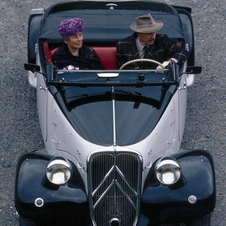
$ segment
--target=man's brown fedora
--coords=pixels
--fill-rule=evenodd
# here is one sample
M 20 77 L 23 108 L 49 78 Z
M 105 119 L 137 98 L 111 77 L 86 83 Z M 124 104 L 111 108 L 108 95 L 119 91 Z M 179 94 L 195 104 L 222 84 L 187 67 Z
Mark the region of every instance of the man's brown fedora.
M 163 25 L 164 24 L 160 21 L 154 20 L 150 13 L 142 16 L 136 18 L 136 22 L 132 23 L 130 27 L 133 31 L 143 33 L 152 33 L 157 31 L 161 29 Z

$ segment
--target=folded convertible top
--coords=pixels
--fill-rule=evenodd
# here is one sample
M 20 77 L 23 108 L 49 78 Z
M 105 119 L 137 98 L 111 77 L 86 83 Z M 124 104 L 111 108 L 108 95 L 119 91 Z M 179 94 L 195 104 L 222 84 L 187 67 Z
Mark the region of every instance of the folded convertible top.
M 118 41 L 132 34 L 134 32 L 130 29 L 130 25 L 134 22 L 136 17 L 147 14 L 147 13 L 151 13 L 154 19 L 162 21 L 164 24 L 163 28 L 158 33 L 163 33 L 168 35 L 171 39 L 178 38 L 183 38 L 184 36 L 182 25 L 180 18 L 176 11 L 172 10 L 171 11 L 172 7 L 167 10 L 162 10 L 162 8 L 157 9 L 155 8 L 149 10 L 141 8 L 142 9 L 131 9 L 127 10 L 120 8 L 114 7 L 114 9 L 107 8 L 106 5 L 109 3 L 107 2 L 98 3 L 103 5 L 106 9 L 100 9 L 97 7 L 91 7 L 87 9 L 81 9 L 78 4 L 78 9 L 74 5 L 65 9 L 62 5 L 58 5 L 46 11 L 43 19 L 39 37 L 45 39 L 49 42 L 61 42 L 62 40 L 58 32 L 58 24 L 63 20 L 72 17 L 79 17 L 84 20 L 85 28 L 84 35 L 86 43 L 92 45 L 93 43 L 97 44 L 98 43 L 114 44 Z

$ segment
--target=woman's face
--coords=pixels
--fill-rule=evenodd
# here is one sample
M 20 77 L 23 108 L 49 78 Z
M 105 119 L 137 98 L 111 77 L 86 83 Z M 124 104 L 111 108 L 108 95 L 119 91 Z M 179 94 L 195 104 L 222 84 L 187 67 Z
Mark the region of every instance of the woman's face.
M 68 40 L 64 41 L 68 46 L 69 49 L 78 49 L 82 47 L 83 41 L 83 34 L 84 33 L 81 32 L 77 33 L 78 34 L 68 36 Z

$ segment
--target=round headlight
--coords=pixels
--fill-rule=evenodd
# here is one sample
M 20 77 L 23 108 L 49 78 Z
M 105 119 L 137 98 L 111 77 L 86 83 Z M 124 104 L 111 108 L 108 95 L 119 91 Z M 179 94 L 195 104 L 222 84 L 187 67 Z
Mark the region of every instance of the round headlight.
M 49 181 L 54 184 L 59 185 L 65 184 L 70 178 L 72 173 L 72 168 L 69 162 L 63 159 L 57 158 L 59 159 L 54 159 L 50 161 L 47 167 L 46 171 L 46 175 Z
M 156 166 L 156 176 L 160 183 L 161 183 L 164 185 L 171 185 L 176 183 L 179 179 L 181 174 L 180 167 L 177 161 L 173 160 L 175 159 L 165 158 L 167 159 L 162 159 Z

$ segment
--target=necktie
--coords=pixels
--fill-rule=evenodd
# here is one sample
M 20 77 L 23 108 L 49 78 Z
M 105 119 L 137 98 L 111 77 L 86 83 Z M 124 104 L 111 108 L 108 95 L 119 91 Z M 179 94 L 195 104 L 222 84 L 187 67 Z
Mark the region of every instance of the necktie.
M 148 58 L 149 46 L 144 46 L 143 50 L 144 48 L 144 58 Z

